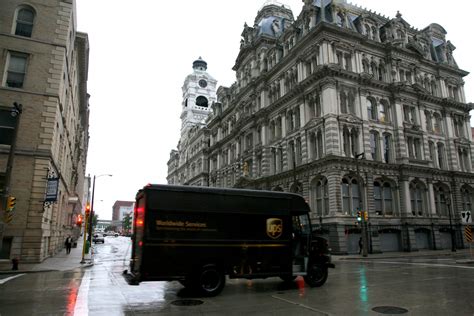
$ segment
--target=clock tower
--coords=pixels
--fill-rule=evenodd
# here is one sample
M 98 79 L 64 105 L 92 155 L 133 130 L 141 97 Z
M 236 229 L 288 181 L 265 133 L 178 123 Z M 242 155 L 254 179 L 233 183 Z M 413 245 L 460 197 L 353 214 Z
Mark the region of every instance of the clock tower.
M 200 127 L 205 126 L 205 121 L 211 112 L 211 104 L 217 100 L 216 91 L 217 81 L 207 73 L 207 63 L 200 57 L 193 62 L 193 72 L 186 77 L 182 89 L 183 96 L 181 118 L 182 122 L 181 129 L 181 141 L 186 138 L 189 131 L 192 127 Z

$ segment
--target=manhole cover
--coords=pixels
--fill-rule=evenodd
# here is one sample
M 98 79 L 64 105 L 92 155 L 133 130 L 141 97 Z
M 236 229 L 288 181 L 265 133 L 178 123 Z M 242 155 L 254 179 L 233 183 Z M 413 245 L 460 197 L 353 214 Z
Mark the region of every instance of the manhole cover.
M 408 312 L 408 310 L 403 308 L 392 306 L 377 306 L 379 307 L 374 307 L 372 310 L 379 313 L 386 314 L 403 314 Z
M 172 302 L 171 304 L 178 306 L 194 306 L 203 304 L 203 301 L 199 300 L 195 300 L 189 299 L 191 300 L 177 300 Z

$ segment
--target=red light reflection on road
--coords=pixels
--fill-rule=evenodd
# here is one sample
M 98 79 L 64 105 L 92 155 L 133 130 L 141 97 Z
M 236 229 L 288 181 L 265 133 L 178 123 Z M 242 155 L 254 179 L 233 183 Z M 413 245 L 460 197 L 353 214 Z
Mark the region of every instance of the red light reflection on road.
M 78 291 L 78 285 L 76 281 L 72 280 L 69 284 L 69 292 L 67 298 L 67 302 L 66 315 L 74 315 L 74 313 L 77 297 Z

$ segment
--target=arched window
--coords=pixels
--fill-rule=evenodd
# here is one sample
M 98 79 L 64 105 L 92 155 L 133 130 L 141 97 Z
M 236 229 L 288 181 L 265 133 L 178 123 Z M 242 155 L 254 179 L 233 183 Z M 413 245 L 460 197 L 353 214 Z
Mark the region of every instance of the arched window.
M 426 206 L 426 192 L 425 187 L 422 182 L 416 181 L 412 181 L 410 184 L 410 193 L 411 207 L 412 215 L 415 216 L 422 216 L 425 212 Z
M 374 195 L 375 211 L 377 215 L 393 215 L 395 208 L 393 195 L 394 197 L 393 189 L 390 183 L 382 180 L 375 180 L 374 183 Z
M 390 105 L 388 101 L 386 100 L 381 100 L 380 103 L 379 118 L 380 122 L 390 122 L 391 120 L 390 109 Z
M 324 215 L 329 215 L 329 202 L 328 185 L 327 178 L 323 177 L 312 181 L 311 188 L 313 200 L 313 207 L 317 215 L 321 216 Z
M 368 98 L 367 101 L 367 107 L 368 119 L 371 120 L 375 120 L 375 122 L 378 118 L 377 117 L 377 106 L 376 101 L 372 98 Z
M 447 202 L 449 199 L 449 192 L 447 188 L 443 185 L 441 184 L 437 184 L 433 186 L 434 190 L 435 200 L 435 204 L 436 214 L 440 216 L 448 216 L 448 213 Z
M 343 213 L 349 215 L 355 216 L 359 209 L 363 208 L 361 201 L 359 183 L 357 179 L 352 177 L 344 177 L 341 182 L 342 203 Z
M 196 99 L 196 105 L 202 107 L 208 107 L 208 99 L 206 97 L 202 96 L 198 96 Z
M 16 18 L 15 35 L 17 35 L 27 37 L 31 37 L 32 33 L 35 14 L 34 10 L 30 7 L 25 6 L 18 9 Z

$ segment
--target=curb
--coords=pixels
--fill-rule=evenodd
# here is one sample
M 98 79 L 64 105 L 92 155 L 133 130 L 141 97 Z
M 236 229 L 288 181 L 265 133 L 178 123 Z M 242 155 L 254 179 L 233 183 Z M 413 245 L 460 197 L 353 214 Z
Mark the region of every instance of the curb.
M 403 259 L 416 258 L 434 257 L 439 256 L 453 256 L 463 252 L 454 252 L 432 253 L 414 253 L 413 251 L 411 255 L 408 251 L 402 255 L 398 254 L 391 255 L 389 254 L 384 255 L 376 254 L 369 255 L 366 257 L 360 256 L 349 257 L 351 256 L 342 256 L 338 257 L 332 256 L 333 261 L 337 261 L 342 260 L 340 261 L 355 260 L 377 260 L 384 259 L 405 258 Z M 461 260 L 466 260 L 464 259 L 458 259 Z M 465 259 L 468 260 L 470 259 Z
M 79 266 L 71 267 L 64 270 L 58 269 L 48 269 L 28 270 L 0 270 L 0 275 L 5 274 L 11 274 L 30 273 L 37 273 L 46 272 L 63 271 L 67 271 L 71 270 L 84 268 L 88 268 L 94 265 L 94 263 L 84 263 L 86 264 L 82 264 Z

